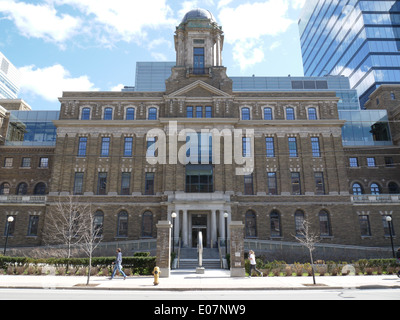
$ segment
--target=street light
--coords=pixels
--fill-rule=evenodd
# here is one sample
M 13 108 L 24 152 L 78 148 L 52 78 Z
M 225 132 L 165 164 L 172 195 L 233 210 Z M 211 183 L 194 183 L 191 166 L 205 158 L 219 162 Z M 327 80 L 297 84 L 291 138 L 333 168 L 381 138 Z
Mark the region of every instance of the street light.
M 172 220 L 173 226 L 173 233 L 172 237 L 173 247 L 173 252 L 175 252 L 175 219 L 177 216 L 176 212 L 172 212 L 171 216 L 173 221 Z
M 4 257 L 6 254 L 7 247 L 8 241 L 8 240 L 11 224 L 13 223 L 14 219 L 14 217 L 10 216 L 9 218 L 8 216 L 7 223 L 8 221 L 7 227 L 6 238 L 4 250 Z
M 394 246 L 393 240 L 392 225 L 392 217 L 390 216 L 386 216 L 386 220 L 388 224 L 389 228 L 391 242 L 392 248 L 393 258 L 397 258 L 396 257 Z
M 224 213 L 225 223 L 225 242 L 226 252 L 226 256 L 228 253 L 228 236 L 227 229 L 228 219 L 229 215 L 228 212 L 226 212 Z

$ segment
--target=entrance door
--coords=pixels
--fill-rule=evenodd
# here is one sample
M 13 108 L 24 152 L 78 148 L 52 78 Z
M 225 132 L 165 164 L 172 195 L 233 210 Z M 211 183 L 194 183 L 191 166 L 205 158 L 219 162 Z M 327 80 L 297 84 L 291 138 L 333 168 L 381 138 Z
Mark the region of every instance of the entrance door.
M 198 240 L 198 234 L 200 230 L 202 232 L 203 240 L 203 247 L 207 247 L 207 215 L 203 214 L 196 214 L 192 215 L 192 247 L 197 248 Z

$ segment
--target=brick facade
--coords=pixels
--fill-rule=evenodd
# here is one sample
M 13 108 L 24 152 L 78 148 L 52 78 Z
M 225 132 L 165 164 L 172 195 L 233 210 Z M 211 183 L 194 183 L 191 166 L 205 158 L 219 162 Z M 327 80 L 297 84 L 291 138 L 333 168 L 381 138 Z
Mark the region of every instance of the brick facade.
M 166 92 L 65 92 L 60 100 L 60 119 L 54 122 L 57 128 L 57 142 L 54 148 L 20 148 L 0 146 L 0 184 L 10 183 L 9 195 L 0 196 L 0 230 L 5 230 L 6 216 L 17 214 L 14 233 L 9 242 L 11 246 L 41 245 L 46 226 L 46 214 L 62 196 L 75 195 L 82 201 L 90 202 L 102 221 L 104 242 L 157 238 L 157 222 L 170 220 L 173 212 L 177 212 L 174 239 L 181 238 L 184 246 L 192 246 L 195 242 L 195 229 L 204 228 L 207 246 L 214 247 L 219 238 L 225 238 L 225 223 L 224 213 L 228 213 L 228 221 L 243 221 L 245 237 L 266 240 L 294 241 L 294 237 L 302 219 L 309 219 L 315 229 L 319 230 L 324 243 L 373 246 L 385 246 L 389 244 L 382 219 L 385 215 L 392 215 L 395 234 L 400 234 L 400 217 L 397 211 L 400 199 L 389 187 L 390 182 L 400 185 L 399 167 L 400 159 L 398 147 L 372 148 L 343 148 L 341 131 L 344 121 L 339 120 L 337 106 L 338 99 L 334 92 L 234 92 L 225 68 L 207 58 L 202 72 L 193 73 L 187 55 L 190 50 L 177 51 L 179 63 L 166 83 Z M 178 133 L 187 128 L 199 132 L 203 129 L 234 132 L 238 130 L 253 130 L 247 151 L 254 164 L 253 175 L 237 175 L 236 169 L 243 167 L 234 161 L 192 168 L 198 180 L 211 176 L 212 182 L 192 184 L 188 172 L 189 165 L 175 160 L 171 148 L 176 141 L 176 149 L 186 155 L 185 138 L 172 137 L 171 129 L 174 123 Z M 186 48 L 193 48 L 193 38 L 203 40 L 206 46 L 210 43 L 221 43 L 212 50 L 222 50 L 223 36 L 219 27 L 209 21 L 193 24 L 189 21 L 177 28 L 176 41 L 183 41 Z M 156 129 L 163 132 L 167 140 L 165 163 L 152 164 L 149 155 L 149 131 Z M 222 137 L 220 157 L 225 160 L 224 151 L 227 145 L 238 148 L 242 157 L 244 151 L 243 140 L 235 141 L 233 136 L 231 141 Z M 26 236 L 31 215 L 39 215 L 38 236 Z M 39 182 L 45 183 L 47 196 L 44 200 L 33 198 L 35 187 Z M 28 184 L 27 197 L 19 199 L 12 198 L 21 182 Z M 394 193 L 385 197 L 369 196 L 373 182 L 380 186 L 382 194 Z M 27 168 L 18 167 L 26 154 L 32 155 L 31 166 Z M 49 168 L 37 168 L 38 160 L 44 156 L 49 157 Z M 352 196 L 356 181 L 363 187 L 364 196 Z M 188 191 L 188 185 L 194 188 L 212 187 L 212 192 L 203 193 Z M 350 167 L 349 158 L 357 157 L 360 164 L 359 168 Z M 376 167 L 367 166 L 367 158 L 375 158 Z M 13 167 L 5 167 L 6 157 L 13 158 Z M 162 147 L 158 146 L 155 158 L 162 159 Z M 271 111 L 271 119 L 265 119 L 265 108 Z M 368 217 L 369 234 L 365 234 L 366 223 L 364 217 Z M 315 112 L 316 118 L 310 116 L 310 108 Z M 3 120 L 1 138 L 7 120 Z M 388 157 L 392 158 L 392 165 L 387 165 Z M 207 176 L 205 170 L 212 170 L 212 174 Z M 194 117 L 189 116 L 191 106 Z M 134 113 L 134 120 L 128 119 Z

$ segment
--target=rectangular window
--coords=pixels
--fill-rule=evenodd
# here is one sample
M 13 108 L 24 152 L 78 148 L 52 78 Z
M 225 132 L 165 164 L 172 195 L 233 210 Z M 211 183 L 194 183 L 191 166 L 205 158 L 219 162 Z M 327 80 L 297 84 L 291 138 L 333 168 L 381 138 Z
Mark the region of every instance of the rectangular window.
M 395 236 L 396 236 L 395 231 L 394 225 L 393 222 L 393 218 L 390 224 L 387 220 L 387 217 L 389 216 L 382 216 L 382 220 L 383 224 L 384 232 L 385 237 L 390 237 L 390 235 Z
M 385 157 L 385 164 L 386 168 L 394 168 L 394 162 L 392 157 Z
M 29 219 L 28 232 L 27 236 L 29 236 L 36 237 L 38 234 L 39 220 L 39 216 L 30 216 Z
M 31 166 L 31 158 L 22 158 L 22 160 L 21 167 L 24 168 L 30 168 Z
M 12 168 L 13 166 L 13 158 L 5 158 L 4 163 L 4 167 L 7 168 Z
M 311 139 L 312 151 L 312 155 L 314 158 L 318 158 L 321 157 L 320 146 L 320 142 L 318 137 L 312 137 Z
M 100 195 L 106 195 L 107 189 L 107 173 L 99 173 L 98 175 L 98 179 L 97 194 Z
M 202 47 L 196 47 L 198 48 L 194 48 L 194 58 L 193 69 L 194 67 L 193 73 L 196 74 L 205 74 L 205 49 Z
M 193 106 L 188 106 L 186 109 L 186 114 L 187 118 L 193 118 Z
M 124 142 L 124 157 L 132 157 L 133 153 L 133 137 L 125 137 Z
M 213 165 L 186 165 L 186 193 L 210 193 L 214 192 L 213 179 Z
M 242 156 L 245 157 L 251 157 L 251 138 L 245 137 L 243 137 L 242 140 Z
M 121 195 L 130 195 L 130 189 L 131 173 L 122 173 L 121 184 Z
M 268 158 L 272 158 L 275 157 L 275 151 L 274 142 L 274 138 L 272 137 L 267 137 L 266 140 L 266 155 Z
M 101 157 L 107 157 L 109 156 L 110 142 L 110 138 L 108 137 L 104 137 L 102 138 L 101 151 Z
M 146 173 L 145 176 L 145 195 L 154 195 L 154 184 L 155 174 L 153 173 Z
M 361 215 L 359 216 L 359 220 L 360 226 L 361 236 L 371 236 L 371 232 L 370 225 L 369 216 L 365 215 Z
M 367 163 L 368 167 L 376 167 L 376 163 L 375 158 L 367 158 Z
M 315 179 L 315 183 L 316 187 L 315 192 L 316 195 L 325 195 L 325 191 L 324 176 L 323 172 L 316 172 L 314 173 Z
M 205 114 L 205 118 L 212 118 L 212 107 L 210 106 L 206 106 Z
M 197 106 L 196 109 L 196 118 L 203 118 L 203 107 L 201 106 Z
M 274 172 L 272 173 L 268 173 L 267 183 L 268 187 L 268 194 L 271 195 L 276 195 L 278 194 L 277 185 L 277 180 L 276 173 Z
M 86 157 L 87 146 L 88 138 L 86 137 L 80 137 L 79 140 L 78 153 L 78 157 Z
M 40 158 L 39 167 L 42 168 L 48 168 L 49 166 L 49 158 L 45 157 L 44 158 Z
M 147 149 L 146 156 L 149 157 L 155 157 L 155 148 L 156 138 L 148 138 L 147 141 Z
M 291 173 L 291 179 L 292 191 L 292 195 L 301 195 L 301 188 L 300 177 L 300 173 L 298 172 L 293 172 L 295 173 Z
M 75 173 L 74 188 L 74 195 L 82 195 L 83 193 L 83 185 L 84 173 Z
M 294 157 L 298 157 L 297 142 L 297 138 L 293 137 L 289 137 L 288 139 L 289 149 L 289 157 L 294 158 Z
M 350 167 L 355 168 L 353 167 L 358 167 L 358 158 L 354 157 L 350 157 L 352 158 L 349 158 L 349 163 Z
M 249 175 L 244 176 L 244 194 L 247 195 L 252 195 L 254 194 L 253 183 L 253 174 Z

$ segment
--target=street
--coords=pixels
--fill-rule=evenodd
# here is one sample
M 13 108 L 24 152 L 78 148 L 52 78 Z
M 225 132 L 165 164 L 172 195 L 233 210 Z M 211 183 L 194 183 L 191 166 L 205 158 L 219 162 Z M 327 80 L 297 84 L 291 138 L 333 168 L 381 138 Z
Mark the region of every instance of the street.
M 217 301 L 221 300 L 228 301 L 265 300 L 400 300 L 400 289 L 358 290 L 351 289 L 347 290 L 328 289 L 324 290 L 286 290 L 232 291 L 192 291 L 188 292 L 172 291 L 156 291 L 104 290 L 51 290 L 29 289 L 0 289 L 0 300 L 139 300 L 176 301 L 185 300 L 208 301 Z

